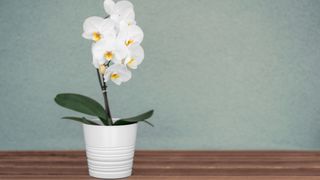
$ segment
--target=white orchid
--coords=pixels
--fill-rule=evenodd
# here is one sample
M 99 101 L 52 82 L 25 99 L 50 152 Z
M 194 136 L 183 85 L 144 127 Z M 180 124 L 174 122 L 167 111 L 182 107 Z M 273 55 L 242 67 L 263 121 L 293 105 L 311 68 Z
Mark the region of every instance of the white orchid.
M 129 25 L 134 25 L 135 23 L 136 25 L 134 8 L 131 2 L 127 1 L 120 1 L 116 3 L 112 0 L 105 0 L 104 3 L 104 8 L 107 14 L 109 14 L 111 19 L 117 23 L 118 24 L 120 24 L 120 22 L 124 22 Z
M 128 67 L 132 69 L 137 69 L 138 65 L 140 65 L 142 62 L 144 58 L 144 51 L 142 47 L 138 44 L 133 44 L 128 48 L 129 50 L 127 58 L 125 59 L 125 63 L 127 66 Z
M 85 39 L 93 40 L 93 41 L 97 42 L 101 40 L 102 39 L 114 38 L 116 36 L 115 25 L 113 21 L 109 19 L 105 19 L 100 17 L 94 16 L 93 16 L 86 19 L 83 25 L 83 29 L 84 31 L 82 35 Z
M 139 44 L 143 41 L 144 35 L 144 34 L 142 30 L 139 26 L 135 25 L 127 25 L 126 23 L 122 22 L 120 24 L 120 31 L 118 35 L 118 38 L 123 41 L 126 46 L 129 46 L 135 43 Z
M 123 59 L 125 59 L 128 53 L 128 50 L 124 44 L 123 44 L 115 38 L 111 38 L 109 39 L 104 39 L 94 44 L 92 48 L 93 58 L 97 61 L 99 65 L 105 64 L 111 61 L 116 64 L 120 64 L 121 63 Z
M 102 122 L 92 121 L 84 117 L 66 117 L 62 118 L 81 122 L 86 125 L 84 126 L 90 125 L 90 127 L 99 126 L 98 128 L 102 126 L 126 126 L 135 123 L 144 122 L 152 126 L 154 126 L 146 120 L 152 116 L 153 110 L 147 112 L 131 118 L 120 119 L 114 122 L 111 112 L 108 100 L 108 94 L 107 90 L 108 86 L 107 82 L 111 81 L 118 85 L 119 85 L 130 80 L 132 76 L 130 69 L 136 69 L 143 60 L 144 58 L 144 51 L 140 44 L 143 39 L 143 31 L 136 25 L 133 5 L 128 1 L 121 1 L 116 3 L 112 0 L 104 0 L 104 6 L 106 11 L 110 16 L 104 17 L 106 18 L 94 16 L 87 18 L 83 24 L 83 38 L 93 40 L 91 48 L 92 54 L 92 65 L 96 68 L 99 84 L 104 100 L 104 107 L 93 99 L 79 94 L 68 93 L 58 94 L 55 98 L 55 102 L 59 105 L 65 108 L 89 115 L 94 116 Z M 82 105 L 82 109 L 78 107 Z M 94 105 L 94 110 L 91 110 Z
M 122 84 L 120 83 L 126 82 L 131 79 L 131 73 L 124 64 L 114 64 L 112 65 L 106 69 L 106 71 L 104 75 L 104 79 L 106 83 L 107 82 L 110 80 L 112 80 L 115 84 L 120 85 Z
M 112 0 L 104 0 L 104 6 L 106 13 L 110 15 L 106 18 L 93 16 L 86 19 L 83 25 L 83 37 L 94 41 L 92 45 L 92 64 L 99 72 L 103 77 L 105 82 L 111 80 L 118 85 L 131 79 L 131 72 L 127 69 L 137 69 L 144 59 L 144 51 L 140 44 L 143 40 L 144 34 L 141 28 L 136 25 L 134 8 L 131 2 L 125 0 L 116 2 L 116 3 Z

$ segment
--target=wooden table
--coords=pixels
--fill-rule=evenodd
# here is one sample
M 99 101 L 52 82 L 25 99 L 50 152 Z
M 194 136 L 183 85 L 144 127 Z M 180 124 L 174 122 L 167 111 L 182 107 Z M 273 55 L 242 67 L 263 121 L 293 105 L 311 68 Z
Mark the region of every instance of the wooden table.
M 151 179 L 154 180 L 175 180 L 179 179 L 188 180 L 206 180 L 210 179 L 219 180 L 255 180 L 260 179 L 264 180 L 268 179 L 277 180 L 320 180 L 320 152 L 293 152 L 239 151 L 223 151 L 219 152 L 215 151 L 137 151 L 135 156 L 133 176 L 128 179 L 141 180 Z M 0 179 L 28 179 L 32 180 L 59 179 L 67 180 L 72 179 L 93 179 L 88 176 L 85 153 L 81 151 L 45 151 L 41 152 L 0 152 Z

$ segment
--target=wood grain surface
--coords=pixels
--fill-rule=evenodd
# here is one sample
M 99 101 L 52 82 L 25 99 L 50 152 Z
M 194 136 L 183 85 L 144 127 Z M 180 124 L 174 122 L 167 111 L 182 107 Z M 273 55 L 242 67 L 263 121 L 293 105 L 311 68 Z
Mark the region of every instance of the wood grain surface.
M 264 180 L 268 179 L 277 180 L 320 180 L 320 152 L 316 152 L 268 151 L 137 151 L 135 157 L 133 175 L 128 179 L 141 180 L 151 179 L 158 180 L 175 180 L 179 179 L 190 180 L 206 180 L 210 179 L 219 180 L 254 180 L 259 179 Z M 92 179 L 88 175 L 85 153 L 81 151 L 49 151 L 15 152 L 0 152 L 0 179 L 37 179 Z

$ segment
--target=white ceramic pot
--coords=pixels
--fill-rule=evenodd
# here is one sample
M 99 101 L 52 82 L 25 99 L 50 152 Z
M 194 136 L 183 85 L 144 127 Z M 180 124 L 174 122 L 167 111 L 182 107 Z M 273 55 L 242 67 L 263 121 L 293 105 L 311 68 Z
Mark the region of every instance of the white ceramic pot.
M 133 159 L 135 150 L 135 146 L 138 123 L 134 124 L 127 125 L 121 126 L 99 126 L 83 124 L 85 142 L 86 146 L 86 152 L 88 164 L 89 172 L 90 176 L 98 178 L 108 179 L 123 178 L 130 176 L 132 173 Z

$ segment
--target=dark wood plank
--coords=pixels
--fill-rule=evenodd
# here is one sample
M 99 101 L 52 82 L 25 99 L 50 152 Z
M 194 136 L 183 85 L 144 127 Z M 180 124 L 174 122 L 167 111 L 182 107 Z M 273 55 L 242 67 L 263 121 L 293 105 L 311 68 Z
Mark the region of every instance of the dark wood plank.
M 264 176 L 132 176 L 127 179 L 132 180 L 320 180 L 319 176 L 268 176 L 262 177 Z M 10 180 L 60 180 L 93 180 L 96 178 L 92 178 L 85 176 L 73 175 L 71 176 L 63 175 L 49 176 L 51 175 L 33 176 L 29 176 L 25 175 L 23 176 L 1 176 L 0 175 L 1 179 Z
M 269 178 L 282 180 L 291 179 L 320 179 L 320 152 L 309 151 L 307 152 L 281 151 L 137 151 L 135 157 L 133 175 L 130 179 L 213 179 L 219 180 L 226 179 L 234 180 L 247 179 L 252 180 L 256 178 L 263 179 Z M 85 152 L 81 151 L 44 151 L 22 152 L 0 152 L 0 179 L 93 179 L 88 176 Z

